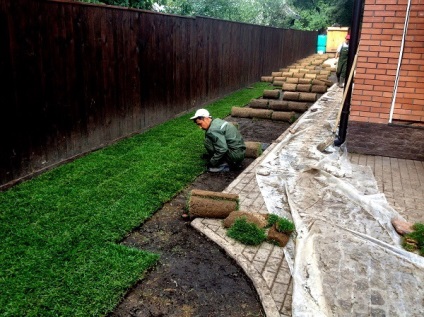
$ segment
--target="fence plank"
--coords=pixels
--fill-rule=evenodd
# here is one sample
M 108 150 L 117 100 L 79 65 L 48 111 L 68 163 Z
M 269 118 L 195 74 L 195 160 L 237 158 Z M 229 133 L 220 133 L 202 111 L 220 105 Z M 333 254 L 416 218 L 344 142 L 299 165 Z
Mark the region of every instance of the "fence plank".
M 315 52 L 317 33 L 273 28 L 200 17 L 180 17 L 139 10 L 62 1 L 3 0 L 0 5 L 0 58 L 0 71 L 6 84 L 0 87 L 4 102 L 0 110 L 0 131 L 3 137 L 0 143 L 0 188 L 5 188 L 17 181 L 35 175 L 41 171 L 151 127 L 257 81 L 261 77 Z

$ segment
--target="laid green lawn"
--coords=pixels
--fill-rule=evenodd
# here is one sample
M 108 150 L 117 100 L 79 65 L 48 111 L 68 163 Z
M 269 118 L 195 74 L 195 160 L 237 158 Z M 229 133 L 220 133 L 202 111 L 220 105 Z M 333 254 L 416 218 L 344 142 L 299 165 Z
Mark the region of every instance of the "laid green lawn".
M 140 225 L 164 204 L 196 178 L 205 169 L 199 155 L 203 152 L 203 132 L 189 120 L 191 113 L 155 127 L 144 133 L 122 141 L 110 147 L 97 151 L 68 164 L 61 166 L 30 181 L 18 185 L 0 194 L 0 316 L 102 316 L 113 309 L 131 285 L 143 277 L 144 272 L 158 261 L 158 255 L 116 244 L 134 228 Z M 232 106 L 243 106 L 253 98 L 260 96 L 268 85 L 264 83 L 256 83 L 253 87 L 239 91 L 206 107 L 214 117 L 224 117 L 229 114 Z

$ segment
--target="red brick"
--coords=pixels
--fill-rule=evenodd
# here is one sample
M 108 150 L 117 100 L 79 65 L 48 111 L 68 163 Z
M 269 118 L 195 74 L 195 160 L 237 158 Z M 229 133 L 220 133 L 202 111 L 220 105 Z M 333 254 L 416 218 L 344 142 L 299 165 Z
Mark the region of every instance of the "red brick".
M 396 65 L 396 69 L 397 69 L 397 65 L 399 60 L 399 58 L 389 58 L 388 60 L 388 64 L 395 65 Z
M 407 85 L 407 87 L 416 88 L 415 91 L 415 92 L 419 94 L 423 94 L 424 92 L 424 87 L 421 83 L 413 82 L 408 82 Z
M 356 116 L 352 116 L 351 115 L 350 120 L 355 121 L 365 122 L 369 122 L 368 118 L 366 117 Z
M 381 33 L 385 30 L 379 29 L 369 28 L 367 29 L 363 29 L 361 32 L 361 39 L 364 34 L 383 34 Z
M 413 24 L 409 26 L 412 28 L 414 28 L 418 30 L 423 30 L 424 28 L 424 23 L 419 23 L 421 24 Z
M 356 73 L 355 78 L 372 79 L 375 79 L 375 75 L 371 74 L 357 74 Z
M 375 22 L 373 23 L 372 24 L 372 28 L 381 29 L 390 28 L 394 28 L 394 24 L 392 23 L 387 23 Z
M 380 118 L 372 118 L 368 121 L 371 123 L 380 123 L 385 124 L 389 121 L 388 120 Z
M 361 50 L 359 53 L 359 64 L 361 61 L 362 57 L 377 57 L 379 55 L 378 52 L 371 51 L 367 51 Z
M 396 99 L 396 103 L 402 104 L 406 104 L 413 103 L 413 99 L 402 96 L 402 94 L 398 94 Z
M 399 115 L 399 119 L 401 120 L 410 121 L 419 121 L 417 117 L 413 115 Z
M 386 10 L 386 5 L 382 4 L 378 5 L 368 5 L 366 6 L 366 10 L 371 10 L 375 11 L 378 10 L 382 11 Z
M 400 29 L 402 29 L 403 31 L 404 27 L 404 23 L 394 23 L 393 28 Z
M 390 59 L 388 64 L 382 64 L 378 65 L 379 68 L 388 69 L 397 69 L 397 62 L 392 64 L 390 63 Z
M 423 105 L 424 107 L 424 99 L 414 99 L 412 103 L 412 104 L 417 105 Z
M 368 87 L 373 86 L 373 90 L 377 90 L 384 86 L 387 86 L 387 82 L 384 80 L 383 76 L 379 75 L 381 76 L 376 76 L 376 78 L 374 79 L 370 79 L 366 81 L 365 80 L 365 85 L 368 85 Z
M 391 11 L 400 11 L 405 13 L 406 11 L 406 6 L 398 4 L 396 5 L 391 5 L 389 4 L 385 6 L 386 10 Z
M 388 16 L 384 18 L 384 22 L 387 23 L 404 23 L 405 19 L 404 17 L 398 17 Z
M 415 116 L 424 117 L 424 111 L 414 111 L 412 114 Z
M 397 72 L 395 72 L 397 71 L 393 69 L 391 70 L 387 70 L 387 76 L 395 76 Z
M 381 46 L 385 46 L 389 47 L 394 46 L 399 46 L 401 41 L 399 39 L 398 41 L 394 40 L 389 40 L 391 41 L 381 41 Z
M 368 79 L 363 83 L 367 85 L 368 85 L 368 90 L 375 90 L 375 87 L 386 85 L 388 86 L 393 85 L 392 81 L 390 80 L 386 80 L 389 78 L 385 78 L 385 76 L 380 75 L 376 75 L 376 79 Z M 372 86 L 374 87 L 369 87 Z
M 409 77 L 405 75 L 401 75 L 403 74 L 401 73 L 399 85 L 401 85 L 406 86 L 411 84 L 409 83 L 417 83 L 417 84 L 422 86 L 422 84 L 418 82 L 418 78 L 414 77 Z
M 378 90 L 384 93 L 385 92 L 389 92 L 393 91 L 393 87 L 392 87 L 389 85 L 385 85 L 383 86 L 375 86 L 374 89 Z
M 384 52 L 379 53 L 379 57 L 395 58 L 398 58 L 399 56 L 399 54 L 398 53 L 390 52 L 382 51 Z
M 371 110 L 372 109 L 368 106 L 353 106 L 352 105 L 351 110 L 365 112 L 363 111 L 367 112 L 370 112 Z
M 394 17 L 395 16 L 395 12 L 393 11 L 374 11 L 374 16 L 390 17 Z M 383 20 L 386 21 L 386 19 Z
M 411 37 L 407 36 L 406 39 L 406 40 L 411 39 L 409 40 L 420 42 L 424 42 L 424 36 L 422 35 L 411 35 Z M 421 29 L 420 32 L 422 33 Z
M 372 91 L 368 91 L 366 94 L 366 95 L 373 96 L 372 100 L 375 100 L 374 96 L 375 97 L 380 97 L 382 96 L 382 92 L 381 91 L 373 90 Z
M 369 93 L 373 91 L 371 90 L 363 90 L 362 96 L 365 97 L 370 98 L 372 100 L 373 97 L 374 96 Z M 373 87 L 371 86 L 370 88 L 372 89 Z
M 384 17 L 367 16 L 364 16 L 363 18 L 363 22 L 370 23 L 382 23 L 384 21 Z
M 422 31 L 421 30 L 417 30 L 409 28 L 408 27 L 407 33 L 407 37 L 409 36 L 422 35 Z
M 386 75 L 387 71 L 388 70 L 382 69 L 377 68 L 375 69 L 366 69 L 366 73 L 369 74 L 373 74 Z
M 383 104 L 390 104 L 391 102 L 391 98 L 388 98 L 376 96 L 372 98 L 372 101 L 375 102 L 379 102 Z
M 383 51 L 390 51 L 390 48 L 386 47 L 382 47 L 381 45 L 376 45 L 378 46 L 370 46 L 369 51 L 375 53 L 375 56 L 378 56 L 379 53 Z
M 371 96 L 357 95 L 355 95 L 353 99 L 361 102 L 367 101 L 371 101 L 372 97 L 371 99 Z
M 389 113 L 390 111 L 390 107 L 373 107 L 372 110 L 373 113 L 376 113 L 381 115 L 383 113 Z
M 378 4 L 384 4 L 386 5 L 397 4 L 397 0 L 376 0 L 375 3 Z
M 424 65 L 424 60 L 411 59 L 410 61 L 409 59 L 409 64 L 416 65 Z
M 409 71 L 407 72 L 408 76 L 418 77 L 423 75 L 422 74 L 421 72 L 413 71 Z
M 417 60 L 422 58 L 422 54 L 412 53 L 404 53 L 403 58 L 406 59 L 417 59 Z M 424 65 L 424 60 L 423 63 Z
M 360 84 L 355 82 L 357 81 L 355 81 L 354 89 L 355 91 L 359 91 L 360 90 L 365 91 L 369 90 L 369 85 L 365 84 Z
M 398 87 L 398 91 L 399 93 L 403 93 L 407 94 L 408 93 L 412 94 L 415 93 L 415 88 L 402 87 Z
M 370 63 L 382 64 L 386 64 L 388 62 L 388 58 L 382 58 L 374 57 L 370 57 L 367 62 Z
M 419 71 L 420 69 L 420 65 L 408 64 L 402 64 L 401 67 L 402 70 L 411 71 Z
M 368 20 L 370 17 L 374 17 L 374 11 L 370 10 L 365 11 L 365 9 L 363 13 L 363 18 Z
M 396 108 L 395 110 L 396 114 L 405 115 L 409 115 L 413 112 L 410 110 Z
M 376 35 L 371 35 L 371 40 L 384 41 L 400 41 L 402 40 L 402 36 L 400 35 L 392 35 L 374 34 Z
M 353 111 L 351 110 L 349 115 L 349 119 L 350 119 L 352 118 L 360 115 L 360 112 L 358 111 Z
M 371 56 L 365 57 L 358 57 L 358 67 L 365 67 L 363 66 L 375 68 L 377 65 L 375 64 L 370 66 L 370 62 L 369 59 L 372 58 L 376 57 L 377 54 L 373 52 L 369 52 L 369 55 Z
M 383 29 L 382 32 L 382 34 L 387 34 L 398 35 L 402 36 L 403 34 L 403 29 Z
M 414 113 L 418 111 L 424 111 L 424 106 L 420 106 L 409 104 L 403 104 L 402 107 L 404 109 L 408 109 L 414 112 Z
M 361 43 L 359 44 L 364 45 L 369 45 L 370 47 L 375 46 L 380 46 L 381 44 L 382 43 L 378 40 L 370 40 L 366 39 L 362 40 L 361 38 Z
M 391 47 L 390 48 L 390 52 L 395 52 L 399 53 L 400 51 L 400 44 L 399 46 Z
M 366 80 L 362 78 L 363 79 L 359 78 L 358 79 L 355 75 L 354 83 L 355 81 L 355 84 L 362 84 L 366 82 Z
M 362 67 L 358 68 L 358 66 L 355 71 L 355 72 L 359 74 L 360 73 L 366 73 L 366 69 Z
M 380 116 L 380 114 L 378 113 L 371 112 L 367 112 L 367 113 L 366 115 L 370 118 L 379 118 Z M 362 112 L 360 113 L 365 115 L 365 113 Z

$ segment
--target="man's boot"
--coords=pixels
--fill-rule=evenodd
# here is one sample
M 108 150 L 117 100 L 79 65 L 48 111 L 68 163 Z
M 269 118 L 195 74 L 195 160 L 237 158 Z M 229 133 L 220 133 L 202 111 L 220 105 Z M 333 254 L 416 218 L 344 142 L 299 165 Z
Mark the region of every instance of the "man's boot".
M 345 84 L 345 78 L 344 77 L 340 77 L 339 86 L 341 88 L 343 88 Z

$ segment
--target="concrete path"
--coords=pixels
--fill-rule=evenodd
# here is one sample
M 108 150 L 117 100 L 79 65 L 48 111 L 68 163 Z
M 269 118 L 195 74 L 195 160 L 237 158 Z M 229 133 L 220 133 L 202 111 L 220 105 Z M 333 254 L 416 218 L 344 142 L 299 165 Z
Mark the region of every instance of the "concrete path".
M 267 317 L 281 317 L 292 316 L 292 299 L 293 289 L 292 278 L 282 248 L 265 242 L 256 247 L 242 245 L 227 236 L 221 220 L 198 218 L 192 221 L 191 225 L 223 248 L 244 270 L 254 284 L 261 301 Z M 394 209 L 409 222 L 424 222 L 424 162 L 354 154 L 349 154 L 349 159 L 353 163 L 370 167 L 375 177 L 380 192 L 385 194 L 387 200 Z M 267 209 L 256 180 L 256 168 L 272 149 L 290 132 L 286 131 L 256 160 L 226 188 L 223 192 L 237 194 L 240 198 L 240 210 L 268 213 Z

